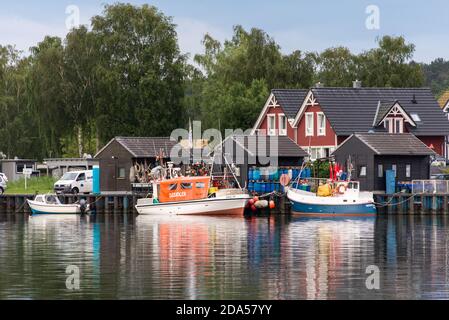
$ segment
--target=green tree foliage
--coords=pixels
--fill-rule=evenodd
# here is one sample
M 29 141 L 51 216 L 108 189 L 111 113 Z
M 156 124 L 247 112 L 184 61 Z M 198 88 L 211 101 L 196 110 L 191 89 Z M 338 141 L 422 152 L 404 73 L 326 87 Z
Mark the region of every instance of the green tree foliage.
M 322 82 L 327 86 L 351 86 L 353 80 L 362 80 L 364 86 L 369 87 L 421 87 L 424 82 L 424 76 L 420 65 L 411 61 L 416 47 L 412 44 L 407 44 L 403 37 L 395 37 L 385 36 L 378 41 L 378 47 L 358 55 L 352 54 L 349 49 L 342 47 L 328 49 L 322 52 L 317 58 L 318 66 L 318 74 L 317 80 Z
M 449 61 L 439 58 L 428 64 L 423 64 L 423 68 L 425 76 L 426 82 L 426 86 L 431 88 L 435 95 L 440 96 L 444 92 L 449 89 Z
M 420 66 L 411 60 L 415 51 L 415 46 L 412 44 L 407 44 L 403 37 L 396 37 L 384 36 L 379 42 L 379 47 L 362 54 L 360 57 L 360 78 L 366 86 L 373 87 L 421 87 L 424 83 L 424 75 Z
M 92 21 L 93 33 L 100 45 L 99 64 L 96 71 L 98 85 L 96 106 L 97 112 L 97 126 L 101 140 L 104 142 L 116 135 L 129 135 L 152 136 L 168 135 L 172 129 L 178 128 L 185 119 L 182 104 L 184 94 L 185 56 L 181 55 L 178 47 L 175 27 L 170 18 L 166 17 L 155 8 L 147 5 L 137 7 L 127 4 L 119 4 L 111 6 L 107 6 L 103 15 L 94 17 Z
M 56 37 L 47 37 L 35 47 L 31 48 L 31 64 L 27 79 L 30 106 L 34 113 L 38 129 L 37 133 L 43 147 L 43 156 L 56 157 L 62 156 L 61 149 L 61 137 L 70 133 L 71 124 L 69 111 L 66 107 L 66 100 L 64 96 L 64 51 L 62 40 Z
M 318 76 L 319 81 L 330 87 L 347 87 L 352 85 L 352 82 L 358 78 L 358 57 L 351 53 L 349 49 L 342 47 L 338 47 L 336 48 L 329 48 L 322 52 L 317 58 L 317 62 L 319 67 Z
M 29 107 L 27 92 L 27 73 L 29 69 L 29 59 L 19 59 L 20 53 L 11 46 L 4 47 L 0 46 L 0 151 L 9 158 L 17 157 L 25 157 L 31 155 L 39 156 L 42 147 L 38 138 L 34 112 Z
M 314 70 L 314 60 L 312 54 L 302 54 L 299 50 L 289 55 L 282 55 L 279 45 L 261 29 L 252 29 L 249 33 L 240 26 L 235 26 L 232 40 L 225 41 L 223 45 L 209 35 L 205 36 L 203 42 L 205 50 L 204 54 L 195 56 L 195 61 L 206 73 L 202 87 L 198 86 L 196 93 L 200 97 L 190 99 L 197 102 L 202 116 L 204 127 L 239 128 L 246 129 L 252 126 L 271 88 L 309 88 L 313 80 Z
M 449 87 L 449 61 L 438 59 L 428 65 L 413 63 L 414 45 L 407 43 L 403 37 L 384 37 L 379 39 L 377 47 L 357 55 L 342 47 L 331 48 L 319 53 L 302 52 L 298 50 L 288 54 L 284 53 L 274 39 L 262 30 L 255 28 L 248 30 L 236 25 L 231 39 L 221 43 L 208 34 L 203 38 L 204 52 L 194 57 L 194 65 L 188 65 L 186 57 L 179 51 L 177 35 L 172 20 L 150 5 L 137 6 L 120 3 L 106 6 L 103 13 L 92 18 L 91 26 L 72 29 L 65 38 L 47 37 L 31 49 L 28 57 L 9 46 L 0 46 L 0 151 L 11 157 L 39 158 L 92 154 L 113 137 L 119 135 L 144 136 L 168 136 L 173 129 L 186 126 L 188 118 L 203 121 L 203 128 L 248 128 L 252 127 L 271 90 L 275 88 L 308 88 L 320 80 L 326 86 L 351 86 L 353 80 L 360 79 L 366 87 L 418 87 L 426 83 L 437 94 Z

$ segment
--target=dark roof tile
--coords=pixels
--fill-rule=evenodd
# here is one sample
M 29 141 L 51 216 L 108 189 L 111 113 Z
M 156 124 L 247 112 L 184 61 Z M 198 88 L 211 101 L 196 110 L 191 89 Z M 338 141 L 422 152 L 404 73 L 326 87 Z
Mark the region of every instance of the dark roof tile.
M 295 118 L 309 91 L 305 89 L 273 89 L 272 92 L 280 106 L 282 107 L 285 113 L 288 118 Z
M 437 102 L 430 89 L 426 88 L 319 88 L 313 88 L 312 90 L 322 109 L 325 113 L 337 135 L 348 136 L 356 132 L 367 132 L 373 129 L 373 123 L 376 117 L 376 112 L 379 105 L 379 101 L 397 101 L 409 115 L 417 114 L 422 121 L 417 122 L 417 127 L 410 128 L 410 132 L 418 136 L 449 135 L 449 122 Z

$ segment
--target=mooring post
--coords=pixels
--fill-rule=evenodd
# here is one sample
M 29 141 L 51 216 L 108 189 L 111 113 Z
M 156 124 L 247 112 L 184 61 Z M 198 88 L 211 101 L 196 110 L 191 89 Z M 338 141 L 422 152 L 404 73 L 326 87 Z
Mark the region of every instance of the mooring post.
M 109 204 L 110 198 L 110 196 L 106 196 L 104 202 L 105 203 L 104 206 L 104 212 L 107 214 L 111 213 L 110 212 Z
M 114 196 L 113 199 L 114 208 L 113 209 L 113 213 L 118 212 L 119 210 L 119 198 L 118 196 Z
M 437 195 L 433 195 L 432 198 L 432 209 L 431 207 L 432 214 L 436 213 L 438 209 L 438 202 L 437 204 L 438 197 Z
M 127 195 L 125 195 L 123 199 L 123 212 L 126 214 L 128 212 L 129 208 L 129 200 Z
M 411 196 L 409 200 L 409 210 L 410 214 L 414 215 L 412 214 L 414 214 L 414 210 L 415 196 Z
M 403 214 L 404 212 L 404 202 L 403 198 L 404 198 L 402 194 L 398 196 L 398 200 L 397 211 L 398 214 Z
M 449 198 L 446 194 L 443 199 L 444 203 L 443 204 L 443 214 L 446 215 L 447 215 L 447 212 L 449 208 L 449 203 L 448 205 L 449 199 Z

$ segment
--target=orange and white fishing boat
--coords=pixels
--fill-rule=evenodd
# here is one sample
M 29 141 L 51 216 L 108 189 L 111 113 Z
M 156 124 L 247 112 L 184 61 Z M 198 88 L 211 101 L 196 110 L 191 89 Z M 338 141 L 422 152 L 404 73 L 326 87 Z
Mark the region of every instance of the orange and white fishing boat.
M 158 182 L 153 185 L 153 197 L 139 200 L 136 206 L 137 212 L 142 215 L 239 215 L 243 216 L 246 205 L 251 198 L 247 191 L 240 189 L 230 189 L 216 190 L 210 195 L 211 185 L 211 179 L 208 175 L 201 177 L 179 177 Z

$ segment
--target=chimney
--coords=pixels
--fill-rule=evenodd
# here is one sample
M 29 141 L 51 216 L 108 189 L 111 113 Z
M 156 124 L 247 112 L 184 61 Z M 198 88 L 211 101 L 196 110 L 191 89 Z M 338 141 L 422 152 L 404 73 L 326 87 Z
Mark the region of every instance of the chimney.
M 412 99 L 412 103 L 415 104 L 419 103 L 418 102 L 416 98 L 416 95 L 414 94 Z
M 323 88 L 324 86 L 325 85 L 320 82 L 319 82 L 317 83 L 316 83 L 315 87 L 318 88 Z
M 362 88 L 362 82 L 358 80 L 354 80 L 356 81 L 353 81 L 353 88 L 358 89 Z

